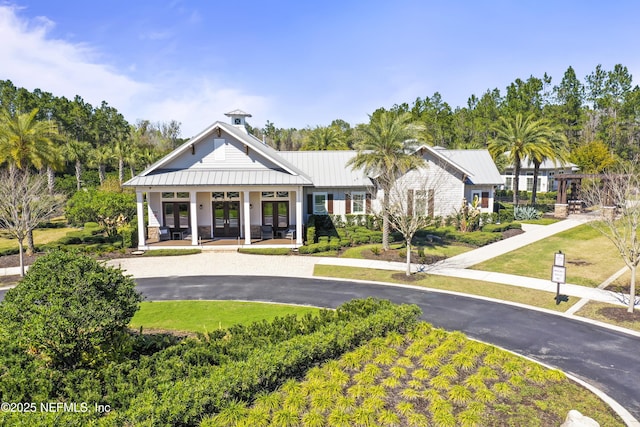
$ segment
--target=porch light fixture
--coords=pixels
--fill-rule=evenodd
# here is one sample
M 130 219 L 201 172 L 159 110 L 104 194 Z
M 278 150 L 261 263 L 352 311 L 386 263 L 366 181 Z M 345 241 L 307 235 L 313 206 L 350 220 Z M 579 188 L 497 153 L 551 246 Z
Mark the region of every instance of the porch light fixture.
M 199 204 L 199 209 L 202 210 L 203 208 L 203 204 Z

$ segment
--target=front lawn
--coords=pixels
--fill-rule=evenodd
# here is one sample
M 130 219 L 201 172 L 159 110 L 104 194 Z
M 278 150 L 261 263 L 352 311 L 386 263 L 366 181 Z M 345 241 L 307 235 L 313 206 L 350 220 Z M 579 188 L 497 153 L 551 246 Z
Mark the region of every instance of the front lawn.
M 470 267 L 473 269 L 519 275 L 544 279 L 550 279 L 551 268 L 554 258 L 554 253 L 561 251 L 566 254 L 567 282 L 585 286 L 596 287 L 624 266 L 623 262 L 612 243 L 604 236 L 587 224 L 563 232 L 476 265 Z
M 56 241 L 65 236 L 68 232 L 77 231 L 79 228 L 67 227 L 62 228 L 43 228 L 34 230 L 34 244 L 37 246 Z M 2 233 L 2 237 L 0 237 L 0 252 L 18 250 L 18 241 L 14 238 L 10 238 L 6 233 Z M 26 238 L 24 242 L 26 248 Z
M 574 297 L 569 297 L 569 302 L 556 305 L 553 293 L 526 288 L 468 279 L 455 278 L 426 274 L 415 274 L 407 278 L 403 273 L 394 271 L 327 265 L 316 265 L 314 269 L 314 276 L 331 277 L 393 283 L 408 284 L 428 288 L 452 291 L 498 299 L 500 300 L 514 302 L 551 310 L 563 312 L 579 300 Z
M 311 307 L 264 303 L 224 301 L 156 301 L 154 302 L 144 302 L 140 304 L 140 309 L 131 320 L 130 327 L 138 330 L 142 325 L 143 330 L 170 330 L 188 332 L 205 332 L 228 327 L 235 324 L 247 324 L 257 321 L 265 320 L 269 321 L 275 318 L 293 314 L 301 316 L 307 313 L 317 314 L 320 309 Z

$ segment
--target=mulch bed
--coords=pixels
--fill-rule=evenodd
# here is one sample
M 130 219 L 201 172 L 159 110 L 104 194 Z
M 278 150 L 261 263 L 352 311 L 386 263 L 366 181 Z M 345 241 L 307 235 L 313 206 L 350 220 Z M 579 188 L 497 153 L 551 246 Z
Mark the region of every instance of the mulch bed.
M 601 315 L 613 321 L 620 322 L 640 322 L 640 311 L 636 310 L 632 313 L 627 313 L 627 308 L 623 307 L 606 307 L 598 309 L 598 313 Z

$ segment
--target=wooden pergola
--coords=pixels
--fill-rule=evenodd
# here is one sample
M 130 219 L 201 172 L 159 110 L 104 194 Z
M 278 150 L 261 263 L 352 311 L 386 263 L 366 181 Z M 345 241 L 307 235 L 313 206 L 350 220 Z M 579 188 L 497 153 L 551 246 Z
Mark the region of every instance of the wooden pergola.
M 584 201 L 581 196 L 582 179 L 601 179 L 607 191 L 606 200 L 606 206 L 612 206 L 613 203 L 608 182 L 611 177 L 610 175 L 596 174 L 557 174 L 554 178 L 558 183 L 557 198 L 555 208 L 554 216 L 558 217 L 565 218 L 571 213 L 581 213 L 584 206 Z M 567 193 L 569 188 L 572 190 L 570 195 Z

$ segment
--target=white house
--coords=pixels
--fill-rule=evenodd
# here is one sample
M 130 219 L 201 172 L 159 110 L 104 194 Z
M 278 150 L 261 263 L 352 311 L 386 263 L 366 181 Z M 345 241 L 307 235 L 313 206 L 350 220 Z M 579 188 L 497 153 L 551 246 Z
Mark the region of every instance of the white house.
M 273 231 L 273 237 L 295 236 L 291 246 L 303 245 L 303 226 L 311 214 L 370 214 L 378 211 L 380 196 L 374 181 L 360 170 L 353 171 L 346 163 L 358 153 L 354 151 L 314 151 L 278 152 L 247 132 L 244 120 L 251 115 L 238 110 L 225 114 L 231 118 L 231 124 L 218 121 L 124 184 L 135 189 L 137 200 L 137 211 L 140 249 L 150 249 L 154 243 L 165 238 L 180 240 L 191 246 L 200 246 L 212 241 L 228 240 L 229 244 L 249 245 L 264 237 L 261 232 L 263 225 Z M 503 182 L 487 150 L 449 150 L 424 146 L 415 153 L 424 157 L 429 166 L 425 172 L 431 176 L 432 188 L 421 188 L 415 184 L 423 183 L 410 173 L 402 178 L 409 183 L 415 213 L 446 216 L 459 208 L 463 198 L 470 201 L 478 197 L 482 211 L 493 211 L 494 188 Z M 144 205 L 146 198 L 148 219 L 145 224 Z
M 565 173 L 576 173 L 579 169 L 575 164 L 567 162 L 567 163 L 553 161 L 548 159 L 540 164 L 537 185 L 537 192 L 542 192 L 557 191 L 558 186 L 554 176 Z M 520 191 L 527 191 L 531 192 L 533 189 L 534 164 L 526 156 L 522 161 L 518 183 Z M 512 167 L 508 167 L 503 174 L 503 179 L 504 189 L 509 190 L 513 190 L 514 171 Z

